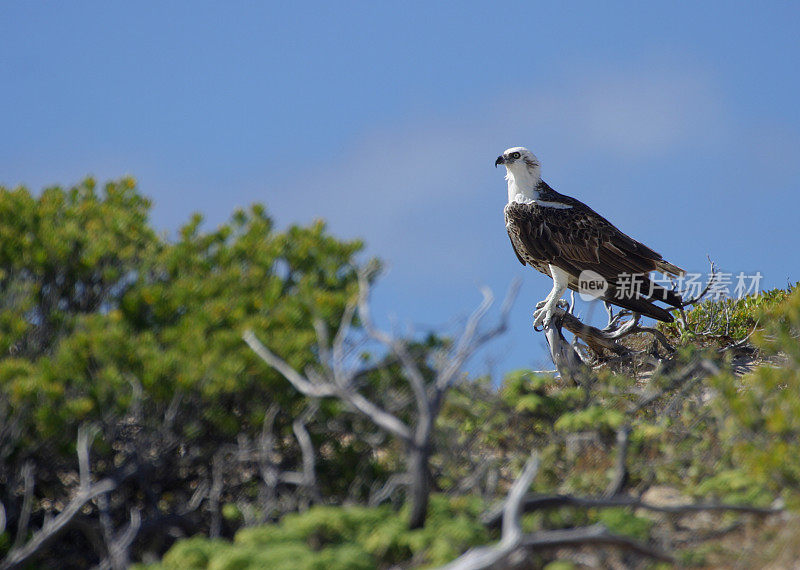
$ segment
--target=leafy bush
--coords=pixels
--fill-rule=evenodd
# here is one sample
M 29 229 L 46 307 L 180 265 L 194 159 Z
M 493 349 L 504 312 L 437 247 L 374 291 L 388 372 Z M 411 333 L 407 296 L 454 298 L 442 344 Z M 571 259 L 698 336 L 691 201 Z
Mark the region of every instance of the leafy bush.
M 781 304 L 768 306 L 759 312 L 759 319 L 765 327 L 752 336 L 767 360 L 743 378 L 738 378 L 729 373 L 717 375 L 714 384 L 717 394 L 714 404 L 731 463 L 737 467 L 726 477 L 733 479 L 738 474 L 738 484 L 728 486 L 734 490 L 758 486 L 781 496 L 795 509 L 800 507 L 800 288 L 796 288 Z
M 415 566 L 440 565 L 454 558 L 468 548 L 488 540 L 487 530 L 476 520 L 483 506 L 481 502 L 462 498 L 449 499 L 436 494 L 431 499 L 428 523 L 424 529 L 408 531 L 405 511 L 397 512 L 386 506 L 371 508 L 356 506 L 335 507 L 316 506 L 303 513 L 288 514 L 279 523 L 242 529 L 237 533 L 233 543 L 197 537 L 177 542 L 159 564 L 145 567 L 153 570 L 171 570 L 194 568 L 202 570 L 276 568 L 343 570 L 354 568 L 374 568 L 413 562 Z
M 28 492 L 33 497 L 28 535 L 64 509 L 77 483 L 75 436 L 81 425 L 100 428 L 91 450 L 92 481 L 112 476 L 119 486 L 80 511 L 80 521 L 55 538 L 38 564 L 70 568 L 94 566 L 108 554 L 97 537 L 123 530 L 135 508 L 145 519 L 130 552 L 134 559 L 165 555 L 153 568 L 228 569 L 278 567 L 335 569 L 439 565 L 497 536 L 479 522 L 482 508 L 504 496 L 531 448 L 538 450 L 542 466 L 532 486 L 537 493 L 603 495 L 617 478 L 618 436 L 628 434 L 624 493 L 643 496 L 658 486 L 681 497 L 767 505 L 780 498 L 796 510 L 800 495 L 800 290 L 773 291 L 744 299 L 707 302 L 687 313 L 687 326 L 659 325 L 679 350 L 654 370 L 632 375 L 599 370 L 591 386 L 575 387 L 524 370 L 510 372 L 498 388 L 487 378 L 465 379 L 450 392 L 437 421 L 430 464 L 435 487 L 448 495 L 433 495 L 425 528 L 408 531 L 406 507 L 398 509 L 400 492 L 388 497 L 393 504 L 367 508 L 362 503 L 402 466 L 402 442 L 374 435 L 374 428 L 332 400 L 315 404 L 306 426 L 315 455 L 316 490 L 296 484 L 303 461 L 292 422 L 309 405 L 241 341 L 242 330 L 252 328 L 296 370 L 320 367 L 315 320 L 322 331 L 335 329 L 355 290 L 361 242 L 336 240 L 321 223 L 278 231 L 261 205 L 235 212 L 227 223 L 208 231 L 196 215 L 170 241 L 149 226 L 149 202 L 127 178 L 100 188 L 89 178 L 72 189 L 49 188 L 37 196 L 24 189 L 0 190 L 0 350 L 0 494 L 7 525 L 0 537 L 0 555 L 10 551 Z M 670 541 L 672 525 L 629 508 L 587 509 L 565 507 L 529 513 L 524 520 L 526 530 L 559 529 L 600 522 L 615 532 L 642 540 Z M 357 380 L 364 397 L 379 400 L 403 421 L 414 424 L 413 394 L 399 381 L 400 363 L 383 354 L 357 355 L 371 369 Z M 424 376 L 432 372 L 425 364 L 449 341 L 433 335 L 408 345 Z M 723 547 L 686 550 L 683 560 L 725 565 Z M 23 475 L 36 475 L 31 488 Z M 175 535 L 192 536 L 172 544 Z
M 31 466 L 36 478 L 32 529 L 58 512 L 76 474 L 75 441 L 79 426 L 92 424 L 101 431 L 92 448 L 92 471 L 96 480 L 135 464 L 137 475 L 126 480 L 113 504 L 112 520 L 123 525 L 134 506 L 151 515 L 150 525 L 168 524 L 173 514 L 182 530 L 208 531 L 210 516 L 187 507 L 196 490 L 216 476 L 226 479 L 222 503 L 241 505 L 250 519 L 281 513 L 258 513 L 259 477 L 246 463 L 230 462 L 231 448 L 262 437 L 269 408 L 278 410 L 271 422 L 280 470 L 297 469 L 300 461 L 291 423 L 306 403 L 252 352 L 240 338 L 245 327 L 257 330 L 291 363 L 301 369 L 317 362 L 315 319 L 329 327 L 336 325 L 355 290 L 360 241 L 340 241 L 329 235 L 322 221 L 278 231 L 262 206 L 236 211 L 228 222 L 206 231 L 198 214 L 181 228 L 175 241 L 159 235 L 149 224 L 150 201 L 138 193 L 133 179 L 126 178 L 99 188 L 91 178 L 70 189 L 48 188 L 37 196 L 24 188 L 0 190 L 0 353 L 7 355 L 0 363 L 0 499 L 10 515 L 9 528 L 17 523 L 23 499 L 21 474 L 25 465 Z M 344 438 L 320 463 L 321 471 L 347 460 L 348 469 L 374 472 L 368 446 Z M 77 567 L 97 562 L 88 536 L 76 531 L 68 540 L 58 541 L 54 551 L 75 552 Z M 242 517 L 223 517 L 217 532 L 232 534 Z M 328 405 L 316 412 L 321 419 L 340 416 L 340 406 Z M 359 425 L 347 418 L 339 418 L 340 433 L 353 433 Z M 324 492 L 341 493 L 341 488 L 322 487 Z M 153 548 L 161 548 L 161 539 L 152 537 Z M 311 432 L 318 444 L 321 433 Z
M 703 301 L 686 314 L 686 328 L 659 323 L 659 329 L 674 341 L 681 344 L 726 346 L 734 342 L 743 340 L 764 324 L 763 319 L 784 302 L 791 295 L 792 289 L 775 289 L 739 298 L 727 298 Z

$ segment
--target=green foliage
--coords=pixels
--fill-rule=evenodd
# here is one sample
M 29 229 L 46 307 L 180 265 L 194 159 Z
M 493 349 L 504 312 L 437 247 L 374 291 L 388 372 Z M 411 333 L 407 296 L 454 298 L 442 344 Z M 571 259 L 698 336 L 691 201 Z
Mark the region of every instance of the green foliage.
M 176 543 L 159 564 L 147 568 L 168 570 L 190 568 L 214 570 L 222 569 L 289 568 L 335 570 L 356 568 L 376 568 L 405 563 L 413 559 L 415 565 L 440 565 L 454 558 L 469 547 L 486 542 L 488 538 L 485 528 L 476 520 L 484 505 L 480 501 L 461 498 L 451 499 L 435 494 L 431 499 L 426 528 L 411 531 L 407 529 L 405 512 L 396 512 L 387 506 L 372 508 L 357 506 L 336 507 L 316 506 L 303 513 L 288 514 L 277 524 L 241 529 L 232 543 L 196 537 Z
M 206 569 L 215 552 L 219 551 L 223 547 L 227 545 L 226 541 L 218 539 L 208 539 L 200 537 L 194 537 L 179 542 L 165 555 L 162 561 L 163 568 L 182 568 L 187 570 L 194 569 Z
M 584 394 L 577 388 L 565 388 L 556 391 L 552 389 L 552 377 L 533 375 L 524 370 L 512 371 L 506 375 L 500 391 L 500 397 L 516 411 L 540 418 L 548 423 L 565 411 L 572 408 L 583 400 Z
M 446 419 L 460 418 L 463 432 L 478 442 L 473 466 L 499 455 L 500 466 L 518 465 L 519 457 L 533 445 L 540 451 L 541 469 L 534 483 L 535 491 L 595 495 L 603 493 L 612 475 L 616 451 L 615 430 L 626 425 L 630 427 L 626 488 L 636 495 L 656 484 L 680 497 L 764 506 L 782 494 L 789 502 L 797 492 L 799 446 L 800 439 L 797 378 L 800 326 L 791 306 L 798 301 L 788 291 L 772 291 L 737 304 L 727 304 L 731 337 L 721 334 L 701 342 L 689 335 L 671 335 L 679 344 L 677 353 L 654 373 L 635 378 L 600 370 L 589 390 L 560 385 L 549 378 L 519 371 L 508 374 L 496 397 L 477 389 L 467 395 L 456 417 L 448 407 Z M 542 528 L 567 528 L 600 521 L 612 531 L 647 541 L 660 519 L 638 516 L 629 509 L 583 509 L 561 508 L 526 515 L 524 527 L 531 531 Z M 743 377 L 734 375 L 730 367 L 732 353 L 739 359 L 771 357 L 770 364 L 757 368 L 754 373 Z M 753 335 L 757 351 L 743 343 L 734 351 L 722 350 L 751 333 L 757 322 L 763 330 Z M 694 327 L 710 321 L 706 308 L 687 316 Z M 703 361 L 724 371 L 707 378 L 697 366 Z M 714 315 L 724 314 L 724 305 L 713 309 Z M 652 395 L 653 399 L 640 407 L 639 402 Z M 684 554 L 689 559 L 700 551 Z
M 226 541 L 194 537 L 176 543 L 157 566 L 147 566 L 139 565 L 138 568 L 159 568 L 165 570 L 253 570 L 289 567 L 301 570 L 351 569 L 355 570 L 375 568 L 374 562 L 365 552 L 351 545 L 328 548 L 317 552 L 300 542 L 279 542 L 256 546 L 234 545 Z
M 227 222 L 214 229 L 206 229 L 197 214 L 171 239 L 157 233 L 149 223 L 150 201 L 139 193 L 132 178 L 97 187 L 91 178 L 71 189 L 49 188 L 37 196 L 24 188 L 0 190 L 0 354 L 8 355 L 0 361 L 0 502 L 18 513 L 21 466 L 30 462 L 36 475 L 33 521 L 55 515 L 68 498 L 76 468 L 75 443 L 78 427 L 91 423 L 101 430 L 91 449 L 93 479 L 98 479 L 132 463 L 147 475 L 126 483 L 114 503 L 115 525 L 128 519 L 128 508 L 137 506 L 151 517 L 178 515 L 198 488 L 209 480 L 214 459 L 235 441 L 244 445 L 260 437 L 268 408 L 278 409 L 272 428 L 280 470 L 298 469 L 300 457 L 290 424 L 306 403 L 278 374 L 256 357 L 240 336 L 251 327 L 267 345 L 300 370 L 317 363 L 315 320 L 332 330 L 355 293 L 361 241 L 340 241 L 330 235 L 322 221 L 278 231 L 262 205 L 236 211 Z M 222 531 L 229 535 L 257 509 L 259 470 L 225 459 L 218 462 L 224 472 Z M 351 485 L 356 473 L 376 473 L 370 447 L 354 438 L 343 437 L 317 462 L 320 474 L 346 471 L 347 479 L 320 477 L 322 492 L 336 497 Z M 330 402 L 316 413 L 321 425 L 335 415 L 340 436 L 358 431 L 354 421 L 341 415 L 341 406 Z M 62 539 L 57 548 L 80 551 L 78 565 L 94 566 L 92 546 Z M 210 517 L 204 512 L 192 528 L 206 532 Z M 329 434 L 309 426 L 316 447 Z
M 576 570 L 576 566 L 573 562 L 566 560 L 558 560 L 549 563 L 544 566 L 543 570 Z
M 700 482 L 694 492 L 699 496 L 717 498 L 733 504 L 744 504 L 758 506 L 768 506 L 774 495 L 767 490 L 763 484 L 748 471 L 736 467 L 721 470 Z
M 129 274 L 147 257 L 156 254 L 160 242 L 148 224 L 150 201 L 137 193 L 133 179 L 127 178 L 106 185 L 98 192 L 94 179 L 89 179 L 67 191 L 54 187 L 46 189 L 37 198 L 24 188 L 10 190 L 0 187 L 0 287 L 3 291 L 0 324 L 0 351 L 5 355 L 8 351 L 28 357 L 36 357 L 47 351 L 54 341 L 71 331 L 76 316 L 106 310 L 105 304 L 110 297 L 119 295 L 128 283 Z
M 598 511 L 597 519 L 606 526 L 611 532 L 645 541 L 649 538 L 651 529 L 654 525 L 654 521 L 650 519 L 637 516 L 631 513 L 629 509 L 619 508 L 609 508 Z
M 674 342 L 681 344 L 726 346 L 733 342 L 743 340 L 764 324 L 763 318 L 787 299 L 791 293 L 793 288 L 787 290 L 776 289 L 736 299 L 723 299 L 703 301 L 686 314 L 686 328 L 679 328 L 675 325 L 659 324 L 659 328 Z
M 523 370 L 508 373 L 498 389 L 486 378 L 462 382 L 451 391 L 438 419 L 431 464 L 437 487 L 454 496 L 433 495 L 425 528 L 408 531 L 406 508 L 357 506 L 373 488 L 402 466 L 403 446 L 393 439 L 370 445 L 358 436 L 374 428 L 346 413 L 336 401 L 323 401 L 307 427 L 317 455 L 316 472 L 324 504 L 293 514 L 269 501 L 259 476 L 261 456 L 244 467 L 229 458 L 255 447 L 271 405 L 275 410 L 271 456 L 280 471 L 299 470 L 300 456 L 290 424 L 307 403 L 243 344 L 240 333 L 248 327 L 296 369 L 317 366 L 315 319 L 331 332 L 355 293 L 360 241 L 344 242 L 330 236 L 322 222 L 278 231 L 261 205 L 238 211 L 219 228 L 208 230 L 196 215 L 170 241 L 149 227 L 149 204 L 129 178 L 98 188 L 90 178 L 72 189 L 49 188 L 36 197 L 24 188 L 0 191 L 0 351 L 7 356 L 0 361 L 0 499 L 11 514 L 19 511 L 22 485 L 16 476 L 27 461 L 36 466 L 35 524 L 55 513 L 75 475 L 74 439 L 79 425 L 91 423 L 102 429 L 92 449 L 92 477 L 99 478 L 134 460 L 147 467 L 110 502 L 116 528 L 127 523 L 131 505 L 148 515 L 171 517 L 217 475 L 223 486 L 217 518 L 223 539 L 192 538 L 176 542 L 155 568 L 229 569 L 283 567 L 318 569 L 433 566 L 445 563 L 470 547 L 496 539 L 478 521 L 486 502 L 503 496 L 531 449 L 538 449 L 542 465 L 533 486 L 537 492 L 600 495 L 614 477 L 617 429 L 630 428 L 626 489 L 637 495 L 657 484 L 682 496 L 764 505 L 779 497 L 797 509 L 800 498 L 800 290 L 774 291 L 748 298 L 704 303 L 687 314 L 687 327 L 660 325 L 679 351 L 650 375 L 599 372 L 591 387 L 577 388 Z M 559 528 L 602 522 L 612 531 L 646 541 L 660 520 L 638 516 L 632 510 L 559 508 L 527 515 L 526 529 Z M 381 355 L 362 354 L 360 361 L 371 369 L 358 379 L 363 396 L 383 403 L 402 420 L 413 424 L 413 397 L 400 381 L 399 363 Z M 424 375 L 431 375 L 430 357 L 448 342 L 433 335 L 408 344 Z M 729 362 L 744 355 L 759 359 L 750 375 L 736 376 Z M 681 375 L 700 361 L 723 370 L 712 377 Z M 208 502 L 203 501 L 192 533 L 209 531 Z M 696 549 L 685 560 L 711 560 L 716 552 Z M 0 536 L 0 551 L 8 550 L 12 527 Z M 275 524 L 239 528 L 275 518 Z M 756 328 L 751 348 L 743 341 Z
M 737 468 L 726 476 L 737 483 L 729 483 L 734 491 L 758 486 L 780 495 L 795 509 L 800 506 L 800 290 L 796 288 L 781 304 L 761 310 L 759 317 L 765 324 L 764 329 L 754 335 L 754 341 L 764 354 L 771 359 L 741 379 L 729 374 L 720 374 L 713 381 L 718 394 L 714 402 L 730 459 Z
M 334 326 L 355 289 L 354 255 L 361 250 L 361 242 L 341 242 L 329 236 L 322 222 L 277 232 L 262 206 L 236 212 L 229 222 L 209 232 L 201 229 L 202 218 L 196 214 L 180 231 L 176 243 L 157 236 L 148 223 L 149 201 L 138 194 L 132 179 L 107 184 L 100 193 L 91 179 L 71 189 L 49 188 L 36 198 L 23 188 L 0 193 L 0 285 L 4 292 L 0 323 L 0 350 L 16 354 L 0 362 L 0 391 L 16 409 L 25 410 L 26 447 L 48 439 L 66 449 L 71 446 L 77 425 L 83 421 L 102 421 L 111 414 L 123 415 L 137 396 L 156 411 L 181 392 L 198 413 L 184 428 L 185 436 L 195 439 L 212 429 L 218 438 L 257 428 L 267 406 L 263 393 L 289 408 L 301 399 L 240 340 L 243 329 L 252 328 L 292 364 L 301 369 L 315 361 L 313 318 Z
M 608 409 L 600 405 L 595 405 L 575 412 L 565 413 L 559 418 L 555 424 L 555 429 L 566 431 L 584 431 L 594 429 L 601 429 L 609 431 L 614 430 L 622 425 L 626 419 L 625 414 L 618 410 Z

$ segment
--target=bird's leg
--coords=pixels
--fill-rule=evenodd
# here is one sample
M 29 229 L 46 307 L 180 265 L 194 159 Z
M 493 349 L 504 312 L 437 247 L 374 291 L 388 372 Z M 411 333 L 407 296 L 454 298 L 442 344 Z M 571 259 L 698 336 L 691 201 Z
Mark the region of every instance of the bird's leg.
M 563 294 L 566 290 L 568 285 L 569 274 L 563 270 L 553 265 L 549 266 L 553 282 L 553 288 L 549 295 L 541 302 L 537 304 L 537 309 L 533 315 L 534 320 L 533 323 L 534 328 L 541 326 L 548 326 Z
M 608 322 L 607 326 L 609 326 L 612 324 L 614 316 L 613 313 L 613 305 L 606 301 L 604 301 L 604 303 L 608 316 Z
M 533 327 L 548 326 L 553 315 L 556 309 L 561 303 L 566 303 L 560 299 L 560 294 L 563 294 L 563 290 L 559 292 L 555 287 L 545 299 L 537 304 L 537 308 L 533 314 Z

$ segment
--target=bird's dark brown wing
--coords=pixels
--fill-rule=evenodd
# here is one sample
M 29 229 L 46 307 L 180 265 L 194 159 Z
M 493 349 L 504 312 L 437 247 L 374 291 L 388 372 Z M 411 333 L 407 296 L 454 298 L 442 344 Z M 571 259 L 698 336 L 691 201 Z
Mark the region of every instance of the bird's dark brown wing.
M 661 269 L 666 265 L 679 269 L 666 263 L 658 253 L 623 233 L 607 220 L 579 201 L 559 194 L 559 203 L 570 207 L 564 208 L 541 206 L 535 203 L 522 204 L 512 203 L 507 205 L 505 211 L 507 228 L 517 256 L 540 269 L 548 264 L 553 264 L 567 271 L 571 276 L 570 287 L 576 289 L 578 277 L 583 270 L 593 270 L 609 282 L 611 294 L 621 285 L 621 279 L 633 275 L 642 276 L 642 291 L 654 293 L 647 301 L 661 300 L 677 307 L 681 302 L 680 296 L 650 281 L 647 275 L 654 270 Z M 609 298 L 610 302 L 621 304 L 617 300 Z M 664 318 L 659 308 L 659 318 Z M 635 310 L 649 314 L 639 308 Z
M 509 234 L 509 238 L 511 242 L 512 248 L 513 249 L 516 256 L 520 262 L 523 266 L 527 264 L 526 263 L 522 256 L 521 256 L 519 251 L 518 251 L 513 238 L 512 238 L 511 234 Z
M 520 261 L 548 274 L 545 268 L 550 261 L 560 254 L 551 237 L 549 228 L 538 209 L 527 209 L 526 205 L 513 203 L 506 206 L 505 211 L 506 228 L 514 251 Z

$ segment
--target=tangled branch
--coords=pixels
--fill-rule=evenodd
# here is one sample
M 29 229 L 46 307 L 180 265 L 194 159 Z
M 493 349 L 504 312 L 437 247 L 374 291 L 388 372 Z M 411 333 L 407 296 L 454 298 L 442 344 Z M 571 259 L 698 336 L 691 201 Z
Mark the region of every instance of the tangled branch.
M 23 544 L 18 541 L 11 549 L 0 563 L 0 570 L 8 570 L 21 567 L 29 562 L 63 532 L 67 530 L 75 518 L 88 503 L 115 490 L 126 480 L 136 474 L 136 467 L 133 463 L 122 468 L 113 476 L 107 477 L 92 483 L 89 465 L 89 447 L 96 434 L 96 428 L 81 426 L 77 439 L 77 450 L 79 469 L 79 485 L 73 497 L 59 514 L 47 522 Z M 138 526 L 138 519 L 132 514 L 130 529 Z M 117 538 L 127 539 L 127 531 Z M 26 521 L 30 514 L 29 510 L 25 516 Z
M 526 534 L 521 529 L 521 515 L 529 510 L 529 496 L 524 493 L 532 482 L 539 468 L 538 454 L 534 453 L 528 460 L 522 473 L 515 482 L 503 504 L 482 521 L 489 526 L 501 521 L 501 540 L 495 545 L 472 549 L 454 561 L 444 566 L 441 570 L 481 570 L 491 568 L 511 567 L 511 558 L 518 552 L 528 552 L 551 548 L 568 546 L 607 545 L 626 549 L 651 558 L 668 562 L 674 561 L 669 555 L 640 541 L 613 533 L 601 524 L 569 529 L 541 530 Z
M 435 421 L 442 407 L 445 395 L 459 377 L 466 362 L 480 347 L 507 330 L 510 311 L 519 288 L 519 280 L 512 283 L 496 324 L 483 331 L 479 328 L 494 299 L 487 287 L 482 290 L 483 300 L 468 318 L 459 336 L 451 348 L 437 358 L 433 364 L 433 379 L 427 379 L 421 364 L 412 352 L 409 342 L 377 327 L 372 319 L 369 301 L 370 291 L 369 274 L 363 270 L 359 275 L 359 290 L 356 299 L 345 308 L 337 330 L 332 340 L 323 322 L 316 322 L 317 346 L 320 359 L 318 368 L 308 367 L 303 375 L 264 345 L 251 330 L 244 331 L 243 339 L 264 362 L 279 372 L 299 392 L 311 398 L 335 397 L 348 404 L 351 408 L 370 419 L 379 428 L 401 440 L 407 448 L 407 476 L 392 479 L 393 486 L 377 492 L 376 500 L 390 494 L 397 484 L 407 482 L 412 491 L 411 528 L 423 525 L 430 491 L 429 461 Z M 410 387 L 416 410 L 414 423 L 403 419 L 388 408 L 362 395 L 358 380 L 364 377 L 366 370 L 352 366 L 345 349 L 345 343 L 353 326 L 356 315 L 368 337 L 382 345 L 393 360 L 400 364 L 403 378 Z
M 577 384 L 587 385 L 591 378 L 591 368 L 599 364 L 611 362 L 622 363 L 629 363 L 638 359 L 655 366 L 657 362 L 648 351 L 635 350 L 623 344 L 622 340 L 633 335 L 650 335 L 667 354 L 672 354 L 675 349 L 664 334 L 656 328 L 642 325 L 640 314 L 625 309 L 614 315 L 610 305 L 606 304 L 609 317 L 607 325 L 602 329 L 586 324 L 573 314 L 574 298 L 572 303 L 562 302 L 556 309 L 550 323 L 543 329 L 549 346 L 551 357 L 562 379 L 570 380 Z M 680 310 L 680 321 L 685 326 L 684 307 L 699 303 L 710 291 L 716 279 L 717 271 L 715 263 L 709 260 L 711 264 L 709 284 L 695 297 L 684 302 L 673 310 Z M 573 335 L 573 342 L 567 341 L 562 332 L 562 327 Z M 604 355 L 609 352 L 614 355 L 612 360 Z

